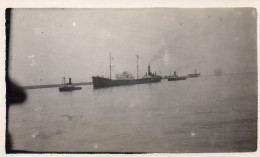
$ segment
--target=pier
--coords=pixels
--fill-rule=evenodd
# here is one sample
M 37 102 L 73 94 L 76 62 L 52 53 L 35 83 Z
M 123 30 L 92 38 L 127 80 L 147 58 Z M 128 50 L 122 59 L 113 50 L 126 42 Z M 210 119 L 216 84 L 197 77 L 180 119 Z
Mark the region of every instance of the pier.
M 61 86 L 61 84 L 51 84 L 47 85 L 38 85 L 26 86 L 22 86 L 23 89 L 32 89 L 47 88 L 53 88 Z M 78 83 L 74 83 L 72 84 L 76 86 L 79 85 L 92 85 L 92 82 L 80 82 Z

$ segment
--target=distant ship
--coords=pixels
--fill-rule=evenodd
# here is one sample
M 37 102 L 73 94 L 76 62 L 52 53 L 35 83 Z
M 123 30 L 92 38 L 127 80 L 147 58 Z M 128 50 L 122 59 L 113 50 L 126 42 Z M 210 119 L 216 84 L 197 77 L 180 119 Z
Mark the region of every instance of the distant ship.
M 200 74 L 196 72 L 196 68 L 195 70 L 195 73 L 193 74 L 188 74 L 187 77 L 199 77 L 200 75 Z
M 79 90 L 83 88 L 80 87 L 75 87 L 72 83 L 71 78 L 69 78 L 69 83 L 66 83 L 65 81 L 65 77 L 63 77 L 62 85 L 63 86 L 59 87 L 59 91 L 61 92 L 68 91 Z
M 168 81 L 175 81 L 182 80 L 186 80 L 187 77 L 185 76 L 178 76 L 176 72 L 177 71 L 174 71 L 174 75 L 172 76 L 168 76 L 167 79 L 168 77 Z
M 137 79 L 134 79 L 133 76 L 129 75 L 129 73 L 123 73 L 123 75 L 117 75 L 118 80 L 112 80 L 111 77 L 111 54 L 110 57 L 110 78 L 108 78 L 97 76 L 93 76 L 92 78 L 93 86 L 95 89 L 98 88 L 112 87 L 115 86 L 132 85 L 138 84 L 153 83 L 160 82 L 162 78 L 161 76 L 156 75 L 156 73 L 152 73 L 151 70 L 150 66 L 148 66 L 148 72 L 144 77 L 139 79 L 138 76 L 138 71 L 137 74 Z M 137 72 L 138 70 L 138 60 L 137 61 Z M 139 58 L 137 55 L 138 59 L 140 59 Z M 122 77 L 123 76 L 125 77 Z

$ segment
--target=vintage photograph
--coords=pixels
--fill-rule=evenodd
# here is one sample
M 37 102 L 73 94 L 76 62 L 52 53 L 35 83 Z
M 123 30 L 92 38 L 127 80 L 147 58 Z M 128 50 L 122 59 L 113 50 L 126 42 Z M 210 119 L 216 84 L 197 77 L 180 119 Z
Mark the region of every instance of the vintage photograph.
M 256 152 L 257 146 L 257 10 L 253 8 L 88 8 L 82 9 L 56 8 L 42 9 L 16 8 L 6 10 L 7 67 L 6 152 L 11 153 L 161 153 L 212 153 L 235 152 Z

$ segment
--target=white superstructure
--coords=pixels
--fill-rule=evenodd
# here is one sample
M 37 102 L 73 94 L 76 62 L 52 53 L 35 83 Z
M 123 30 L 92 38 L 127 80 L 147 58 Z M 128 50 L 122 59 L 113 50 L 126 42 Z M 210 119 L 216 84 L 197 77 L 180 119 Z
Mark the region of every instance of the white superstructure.
M 116 74 L 116 79 L 119 80 L 133 80 L 134 79 L 133 75 L 129 73 L 126 71 L 124 71 L 124 72 L 120 74 Z

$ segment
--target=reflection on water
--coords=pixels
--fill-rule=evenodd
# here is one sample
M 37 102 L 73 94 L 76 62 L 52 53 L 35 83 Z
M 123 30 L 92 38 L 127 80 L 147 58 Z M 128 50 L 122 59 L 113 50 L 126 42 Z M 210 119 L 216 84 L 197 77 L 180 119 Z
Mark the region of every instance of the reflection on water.
M 59 92 L 57 88 L 27 90 L 28 97 L 27 101 L 23 105 L 11 106 L 9 113 L 9 130 L 12 135 L 14 149 L 19 150 L 46 152 L 173 152 L 223 152 L 252 151 L 256 150 L 257 132 L 257 86 L 256 75 L 238 75 L 234 76 L 226 76 L 210 77 L 190 78 L 184 81 L 172 82 L 164 80 L 160 83 L 125 86 L 93 90 L 92 86 L 82 86 L 84 89 L 71 92 Z

